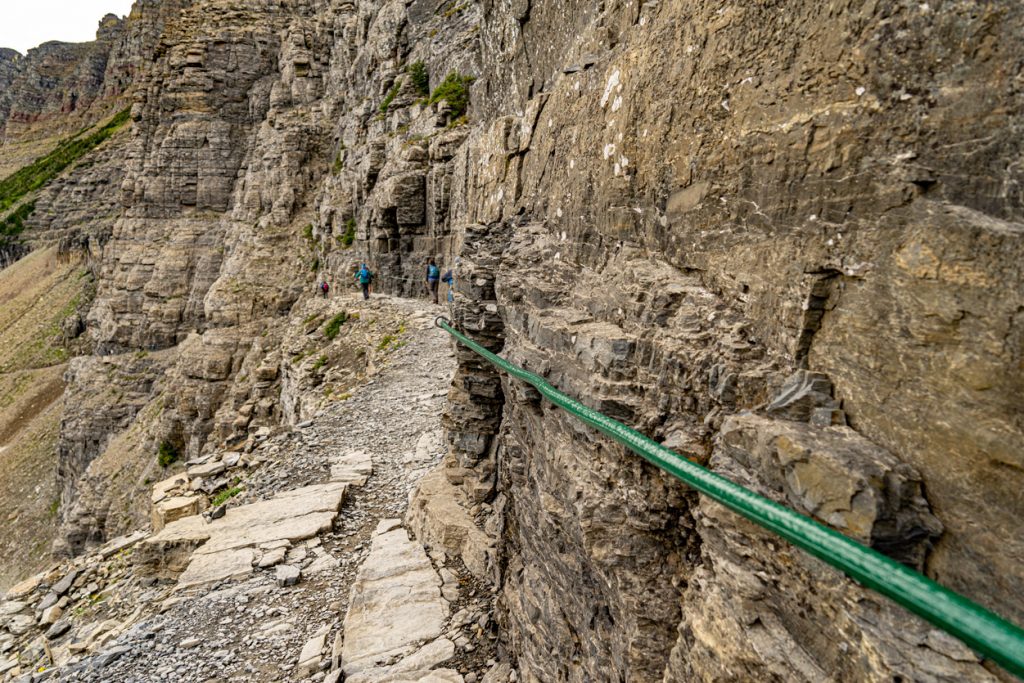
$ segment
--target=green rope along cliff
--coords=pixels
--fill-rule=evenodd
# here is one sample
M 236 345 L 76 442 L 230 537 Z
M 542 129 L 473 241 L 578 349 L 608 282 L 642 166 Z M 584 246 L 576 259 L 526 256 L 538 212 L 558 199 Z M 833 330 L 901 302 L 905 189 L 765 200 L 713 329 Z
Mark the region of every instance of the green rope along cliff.
M 910 611 L 949 633 L 1019 677 L 1024 677 L 1024 630 L 960 595 L 895 561 L 809 518 L 753 492 L 684 458 L 636 431 L 590 408 L 560 392 L 542 378 L 503 359 L 454 329 L 448 320 L 438 317 L 436 324 L 496 367 L 533 386 L 548 400 L 640 455 L 653 464 L 730 509 L 845 573 L 860 583 L 895 601 Z

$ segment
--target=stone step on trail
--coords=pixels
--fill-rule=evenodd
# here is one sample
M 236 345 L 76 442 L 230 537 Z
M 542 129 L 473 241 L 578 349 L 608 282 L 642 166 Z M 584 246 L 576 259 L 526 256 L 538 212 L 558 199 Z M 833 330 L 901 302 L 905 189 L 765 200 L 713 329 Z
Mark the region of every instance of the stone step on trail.
M 209 521 L 201 515 L 192 515 L 171 522 L 156 534 L 142 542 L 136 562 L 145 574 L 177 579 L 178 591 L 231 579 L 245 578 L 269 555 L 271 560 L 265 565 L 278 564 L 276 548 L 312 538 L 332 528 L 350 486 L 363 486 L 372 471 L 372 461 L 367 453 L 359 451 L 336 457 L 330 482 L 284 491 L 270 499 L 228 509 L 222 517 Z M 290 576 L 283 580 L 285 585 L 293 585 L 297 579 Z
M 344 622 L 344 639 L 341 656 L 347 683 L 397 683 L 402 680 L 421 683 L 463 683 L 463 676 L 451 669 L 433 669 L 455 656 L 455 644 L 442 636 L 450 611 L 449 603 L 441 595 L 441 579 L 420 543 L 411 539 L 399 520 L 390 518 L 379 523 L 373 535 L 370 552 L 360 568 L 352 588 L 349 607 Z

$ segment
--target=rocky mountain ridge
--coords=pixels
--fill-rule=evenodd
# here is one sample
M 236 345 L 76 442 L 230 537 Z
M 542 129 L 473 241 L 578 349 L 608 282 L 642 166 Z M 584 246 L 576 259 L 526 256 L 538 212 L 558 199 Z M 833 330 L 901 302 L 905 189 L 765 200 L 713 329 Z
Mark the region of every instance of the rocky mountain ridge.
M 1022 393 L 1020 98 L 1020 9 L 961 0 L 928 4 L 898 2 L 740 6 L 691 0 L 575 2 L 141 0 L 124 22 L 106 21 L 96 44 L 0 61 L 0 86 L 48 68 L 81 92 L 72 109 L 56 88 L 33 100 L 26 85 L 0 87 L 4 168 L 15 167 L 54 130 L 101 119 L 131 98 L 131 125 L 39 192 L 24 240 L 82 255 L 96 284 L 74 330 L 85 342 L 69 366 L 59 448 L 60 552 L 78 555 L 149 522 L 148 480 L 163 476 L 155 456 L 166 444 L 186 462 L 250 442 L 261 430 L 300 423 L 345 391 L 312 397 L 313 359 L 290 355 L 302 322 L 293 313 L 324 277 L 342 291 L 359 261 L 371 264 L 379 293 L 417 296 L 428 256 L 456 269 L 451 317 L 471 335 L 593 406 L 705 464 L 883 551 L 1019 622 L 1022 548 L 1015 538 L 1024 432 L 1015 398 Z M 460 350 L 444 418 L 448 448 L 444 468 L 424 478 L 408 515 L 419 540 L 460 558 L 471 575 L 497 589 L 498 652 L 522 680 L 985 680 L 1003 674 L 909 616 L 666 478 Z

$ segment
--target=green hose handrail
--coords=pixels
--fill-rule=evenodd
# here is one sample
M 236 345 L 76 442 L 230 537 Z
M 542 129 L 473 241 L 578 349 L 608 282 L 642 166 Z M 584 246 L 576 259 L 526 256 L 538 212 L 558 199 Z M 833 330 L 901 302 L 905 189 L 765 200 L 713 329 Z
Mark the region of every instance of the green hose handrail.
M 1016 676 L 1024 678 L 1024 630 L 955 592 L 887 557 L 811 519 L 741 486 L 688 460 L 640 433 L 590 408 L 560 392 L 542 378 L 505 360 L 453 328 L 449 320 L 439 316 L 434 323 L 495 366 L 534 387 L 547 399 L 646 459 L 653 464 L 730 509 L 845 573 L 860 583 L 886 596 L 932 624 L 957 637 L 976 651 L 990 658 Z

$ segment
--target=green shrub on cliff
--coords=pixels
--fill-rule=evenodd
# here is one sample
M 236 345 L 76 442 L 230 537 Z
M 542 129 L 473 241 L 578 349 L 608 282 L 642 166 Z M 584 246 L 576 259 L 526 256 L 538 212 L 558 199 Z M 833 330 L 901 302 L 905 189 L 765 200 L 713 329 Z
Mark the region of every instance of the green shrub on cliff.
M 167 468 L 178 460 L 179 456 L 177 448 L 169 440 L 164 440 L 159 446 L 157 459 L 159 465 L 164 468 Z
M 411 81 L 420 95 L 425 97 L 430 95 L 429 86 L 429 74 L 426 65 L 421 61 L 417 61 L 410 65 L 407 70 Z
M 342 247 L 346 249 L 350 248 L 354 242 L 356 233 L 356 222 L 354 218 L 349 218 L 345 224 L 345 232 L 340 236 L 339 241 Z
M 129 109 L 125 109 L 116 115 L 100 129 L 85 138 L 80 134 L 62 142 L 51 152 L 0 181 L 0 211 L 5 211 L 30 192 L 40 189 L 73 163 L 108 139 L 128 122 L 130 115 Z
M 326 325 L 324 329 L 324 334 L 328 340 L 333 340 L 336 338 L 340 331 L 341 326 L 348 320 L 348 314 L 343 311 L 332 318 Z
M 475 81 L 475 77 L 462 75 L 456 72 L 451 72 L 445 79 L 434 91 L 429 100 L 428 104 L 434 104 L 442 100 L 446 101 L 451 109 L 451 119 L 458 119 L 464 115 L 469 104 L 469 86 Z
M 401 84 L 401 79 L 396 79 L 394 84 L 385 97 L 380 106 L 380 111 L 382 115 L 387 113 L 388 109 L 400 90 Z

